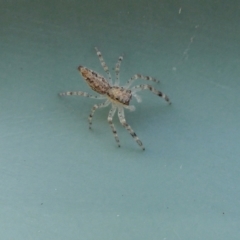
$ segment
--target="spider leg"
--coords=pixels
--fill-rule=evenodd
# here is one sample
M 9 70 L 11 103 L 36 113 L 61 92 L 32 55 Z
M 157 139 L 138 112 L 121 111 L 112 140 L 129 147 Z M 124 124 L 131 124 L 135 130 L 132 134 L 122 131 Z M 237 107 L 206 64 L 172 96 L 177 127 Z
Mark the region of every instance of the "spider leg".
M 104 102 L 99 104 L 96 104 L 92 107 L 91 112 L 88 119 L 89 125 L 89 129 L 91 129 L 92 123 L 92 119 L 94 114 L 97 109 L 107 107 L 110 103 L 110 101 L 108 100 Z
M 96 46 L 95 49 L 100 62 L 105 72 L 107 73 L 108 77 L 108 79 L 111 86 L 112 84 L 112 79 L 111 75 L 109 71 L 109 69 L 104 60 L 101 53 L 97 48 Z
M 85 92 L 79 91 L 66 91 L 68 92 L 59 93 L 60 96 L 71 96 L 75 95 L 82 96 L 90 98 L 99 99 L 103 99 L 106 97 L 102 96 L 96 96 L 89 94 Z
M 116 63 L 115 70 L 116 76 L 116 80 L 114 85 L 118 86 L 120 82 L 119 79 L 119 75 L 121 63 L 123 59 L 123 56 L 121 56 L 118 58 L 118 62 Z
M 120 144 L 116 129 L 112 121 L 113 118 L 117 108 L 118 107 L 112 106 L 111 110 L 109 112 L 108 118 L 108 122 L 112 130 L 112 132 L 116 141 L 118 145 L 119 148 L 120 146 Z
M 118 110 L 118 114 L 119 120 L 123 127 L 127 130 L 137 143 L 142 149 L 142 150 L 146 150 L 145 149 L 141 141 L 131 127 L 126 121 L 124 113 L 124 109 L 121 107 L 119 107 Z
M 170 104 L 171 104 L 169 97 L 165 94 L 164 93 L 157 90 L 151 86 L 149 85 L 137 85 L 133 87 L 132 86 L 131 90 L 133 93 L 133 97 L 135 93 L 142 90 L 149 90 L 160 97 L 161 97 Z
M 134 92 L 132 92 L 132 94 L 136 99 L 138 103 L 139 101 L 139 104 L 142 100 L 140 96 Z
M 146 81 L 151 81 L 159 83 L 159 80 L 156 79 L 149 76 L 144 76 L 140 74 L 136 74 L 130 78 L 127 82 L 125 86 L 127 88 L 129 88 L 135 80 L 139 79 L 148 80 Z

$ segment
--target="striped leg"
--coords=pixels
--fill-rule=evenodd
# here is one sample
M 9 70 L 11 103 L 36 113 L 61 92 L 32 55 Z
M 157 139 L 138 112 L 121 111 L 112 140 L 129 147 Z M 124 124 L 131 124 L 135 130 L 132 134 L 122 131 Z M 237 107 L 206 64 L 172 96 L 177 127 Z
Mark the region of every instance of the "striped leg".
M 168 96 L 152 87 L 153 86 L 147 85 L 137 85 L 131 88 L 131 89 L 133 93 L 133 95 L 137 92 L 143 90 L 147 90 L 145 89 L 149 90 L 160 97 L 161 97 L 170 104 L 171 104 L 170 99 L 169 100 Z
M 120 144 L 116 129 L 112 121 L 113 118 L 117 108 L 116 107 L 112 107 L 112 108 L 109 112 L 108 118 L 108 122 L 112 130 L 112 132 L 116 141 L 118 145 L 119 148 L 120 146 Z
M 101 53 L 97 48 L 96 46 L 95 48 L 96 52 L 100 62 L 104 70 L 107 74 L 108 76 L 109 82 L 112 86 L 112 79 L 111 75 L 109 71 L 109 69 L 104 60 Z
M 119 75 L 121 63 L 123 59 L 123 56 L 120 56 L 118 59 L 118 61 L 115 68 L 116 78 L 115 85 L 118 86 L 120 82 L 119 79 Z
M 124 128 L 128 131 L 137 143 L 142 149 L 142 150 L 146 150 L 145 149 L 141 141 L 137 136 L 135 132 L 133 130 L 129 124 L 127 124 L 124 114 L 124 109 L 120 107 L 119 107 L 118 111 L 118 115 L 120 122 Z
M 108 100 L 104 102 L 99 104 L 96 104 L 92 107 L 91 112 L 88 119 L 89 123 L 89 129 L 91 129 L 92 123 L 92 119 L 94 114 L 97 109 L 107 107 L 110 103 Z
M 125 86 L 127 88 L 129 88 L 135 80 L 140 79 L 146 80 L 148 81 L 152 81 L 158 83 L 159 83 L 159 80 L 156 79 L 149 76 L 144 76 L 140 74 L 136 74 L 130 78 L 127 82 Z
M 79 91 L 69 91 L 67 92 L 59 93 L 60 96 L 76 96 L 74 95 L 82 96 L 90 98 L 99 99 L 103 99 L 107 97 L 101 96 L 96 96 L 89 94 L 85 92 Z

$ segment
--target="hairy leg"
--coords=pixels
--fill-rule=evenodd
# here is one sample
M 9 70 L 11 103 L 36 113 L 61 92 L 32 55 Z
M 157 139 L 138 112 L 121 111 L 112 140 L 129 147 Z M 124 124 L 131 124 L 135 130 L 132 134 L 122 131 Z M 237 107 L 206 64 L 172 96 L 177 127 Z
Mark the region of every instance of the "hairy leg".
M 75 95 L 80 96 L 91 98 L 98 99 L 103 99 L 107 97 L 103 96 L 96 96 L 89 94 L 85 92 L 79 91 L 69 91 L 65 92 L 59 93 L 60 96 L 77 96 Z
M 118 107 L 112 106 L 112 108 L 109 112 L 108 118 L 108 122 L 112 130 L 112 132 L 114 136 L 116 143 L 117 141 L 118 147 L 120 147 L 120 143 L 116 129 L 112 121 L 113 118 L 117 108 Z
M 136 74 L 130 78 L 127 82 L 125 86 L 127 88 L 129 88 L 135 80 L 140 79 L 146 80 L 148 81 L 152 81 L 158 83 L 159 83 L 159 80 L 156 79 L 149 76 L 144 76 L 140 74 Z
M 136 142 L 142 149 L 142 150 L 146 150 L 145 149 L 141 141 L 131 127 L 126 121 L 124 114 L 124 110 L 121 106 L 118 110 L 118 114 L 119 120 L 122 125 L 130 134 Z
M 151 86 L 149 85 L 139 85 L 132 87 L 131 90 L 133 92 L 133 96 L 136 92 L 143 90 L 149 90 L 155 94 L 162 98 L 170 104 L 171 104 L 170 100 L 168 96 L 162 92 L 157 90 Z
M 109 69 L 104 60 L 101 53 L 97 48 L 96 46 L 95 49 L 100 62 L 104 70 L 107 74 L 108 75 L 109 83 L 110 84 L 112 85 L 112 79 L 111 75 L 109 71 Z
M 88 119 L 89 123 L 89 129 L 91 129 L 92 123 L 92 119 L 94 114 L 97 109 L 107 107 L 110 103 L 108 100 L 104 102 L 99 104 L 96 104 L 92 107 L 91 112 Z

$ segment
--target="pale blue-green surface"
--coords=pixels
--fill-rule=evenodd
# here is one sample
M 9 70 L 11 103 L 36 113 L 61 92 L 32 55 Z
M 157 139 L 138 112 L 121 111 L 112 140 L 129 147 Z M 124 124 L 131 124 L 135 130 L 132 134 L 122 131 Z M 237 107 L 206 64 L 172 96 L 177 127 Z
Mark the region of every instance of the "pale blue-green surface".
M 70 240 L 82 239 L 99 240 L 180 240 L 184 239 L 207 240 L 240 239 L 240 113 L 239 109 L 240 75 L 240 26 L 240 1 L 187 1 L 149 0 L 135 1 L 88 1 L 1 1 L 0 6 L 0 114 L 0 229 L 1 239 Z M 122 147 L 118 150 L 107 121 L 108 109 L 96 111 L 93 122 L 93 130 L 89 132 L 87 120 L 91 107 L 99 101 L 82 97 L 57 97 L 59 92 L 70 90 L 79 90 L 91 92 L 78 73 L 77 66 L 81 64 L 104 74 L 94 50 L 95 45 L 100 49 L 109 67 L 113 68 L 119 55 L 125 54 L 121 70 L 121 83 L 126 82 L 135 72 L 161 79 L 161 84 L 152 84 L 170 96 L 173 103 L 170 107 L 161 99 L 146 91 L 140 93 L 144 101 L 140 104 L 133 101 L 137 108 L 135 112 L 126 112 L 126 118 L 146 146 L 146 151 L 142 152 L 125 129 L 115 120 Z

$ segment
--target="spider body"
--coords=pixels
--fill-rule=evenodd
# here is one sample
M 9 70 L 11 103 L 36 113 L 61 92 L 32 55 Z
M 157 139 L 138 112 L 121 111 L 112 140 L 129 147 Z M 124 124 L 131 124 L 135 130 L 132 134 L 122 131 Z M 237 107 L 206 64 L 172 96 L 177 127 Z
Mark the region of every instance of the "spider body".
M 148 76 L 144 76 L 140 74 L 136 74 L 128 80 L 124 86 L 119 86 L 119 74 L 121 62 L 123 59 L 122 55 L 119 58 L 115 68 L 116 78 L 115 82 L 113 85 L 110 72 L 99 50 L 95 48 L 101 64 L 104 70 L 108 74 L 108 79 L 105 78 L 92 70 L 82 66 L 79 66 L 78 69 L 80 73 L 86 82 L 92 90 L 100 94 L 99 96 L 94 96 L 82 91 L 71 91 L 60 93 L 60 96 L 71 95 L 78 95 L 91 98 L 100 99 L 105 99 L 105 101 L 99 104 L 95 104 L 92 109 L 88 119 L 89 123 L 89 127 L 91 130 L 92 123 L 92 119 L 94 114 L 97 109 L 109 106 L 111 103 L 111 108 L 109 112 L 107 120 L 112 130 L 115 140 L 120 148 L 120 142 L 114 125 L 112 121 L 116 111 L 118 111 L 118 116 L 119 120 L 122 125 L 130 134 L 141 148 L 145 151 L 145 149 L 141 141 L 131 127 L 126 121 L 124 113 L 124 108 L 128 109 L 132 111 L 136 109 L 133 105 L 129 105 L 132 98 L 135 97 L 137 102 L 141 102 L 141 98 L 137 94 L 138 91 L 145 90 L 149 90 L 153 93 L 162 98 L 170 104 L 171 103 L 168 97 L 163 93 L 157 90 L 150 85 L 146 84 L 137 85 L 133 87 L 130 87 L 134 81 L 138 79 L 142 79 L 147 81 L 160 82 L 154 78 Z
M 92 90 L 98 93 L 103 95 L 106 94 L 110 101 L 114 101 L 115 103 L 119 103 L 125 105 L 129 105 L 129 103 L 132 97 L 131 90 L 123 88 L 124 87 L 115 86 L 111 86 L 105 78 L 92 70 L 85 67 L 79 66 L 78 69 L 80 73 L 88 85 L 90 86 Z

